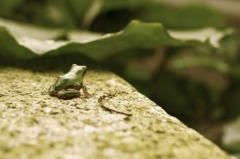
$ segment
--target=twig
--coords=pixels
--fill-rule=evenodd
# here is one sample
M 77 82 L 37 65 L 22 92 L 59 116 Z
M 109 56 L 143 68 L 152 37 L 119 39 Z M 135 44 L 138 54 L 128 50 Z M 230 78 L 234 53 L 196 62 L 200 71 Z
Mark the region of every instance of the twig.
M 131 115 L 133 114 L 124 112 L 114 109 L 115 108 L 110 108 L 106 106 L 103 104 L 103 100 L 107 98 L 107 97 L 111 97 L 111 98 L 115 96 L 116 95 L 110 94 L 106 95 L 104 95 L 99 97 L 98 102 L 103 109 L 111 112 L 115 112 L 121 114 L 129 116 L 133 116 Z

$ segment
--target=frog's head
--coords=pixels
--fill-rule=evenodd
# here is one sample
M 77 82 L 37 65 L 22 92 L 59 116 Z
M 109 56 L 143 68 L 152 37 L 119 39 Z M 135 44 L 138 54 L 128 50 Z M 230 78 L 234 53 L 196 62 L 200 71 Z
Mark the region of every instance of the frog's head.
M 75 72 L 78 76 L 82 76 L 82 79 L 85 75 L 87 70 L 87 67 L 83 65 L 81 65 L 73 64 L 71 67 L 71 72 Z

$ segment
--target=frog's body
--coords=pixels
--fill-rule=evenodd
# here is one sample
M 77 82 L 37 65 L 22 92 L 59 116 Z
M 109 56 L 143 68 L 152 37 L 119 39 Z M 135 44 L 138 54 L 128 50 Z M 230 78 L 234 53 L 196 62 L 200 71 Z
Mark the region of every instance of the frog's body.
M 62 99 L 70 99 L 81 96 L 80 95 L 80 90 L 83 89 L 84 95 L 87 96 L 89 95 L 83 83 L 83 79 L 86 73 L 87 69 L 87 67 L 85 66 L 81 66 L 74 64 L 73 64 L 69 72 L 64 75 L 58 77 L 58 78 L 55 83 L 51 86 L 50 85 L 49 93 L 51 96 L 55 96 Z

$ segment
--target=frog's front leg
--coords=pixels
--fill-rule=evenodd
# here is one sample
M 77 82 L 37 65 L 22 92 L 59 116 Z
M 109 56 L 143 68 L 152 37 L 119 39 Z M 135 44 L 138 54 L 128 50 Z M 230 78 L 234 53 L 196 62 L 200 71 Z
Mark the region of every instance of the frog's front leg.
M 61 90 L 63 91 L 59 91 L 57 95 L 58 98 L 63 99 L 71 99 L 77 97 L 81 96 L 80 95 L 80 92 L 77 90 Z
M 89 94 L 85 85 L 83 85 L 82 88 L 84 95 L 85 98 L 87 98 L 91 97 L 91 94 Z

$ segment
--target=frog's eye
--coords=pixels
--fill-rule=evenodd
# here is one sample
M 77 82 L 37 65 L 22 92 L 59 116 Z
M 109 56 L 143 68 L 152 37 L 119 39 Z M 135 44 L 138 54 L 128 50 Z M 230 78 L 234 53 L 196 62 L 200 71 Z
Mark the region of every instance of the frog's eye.
M 84 70 L 87 70 L 87 67 L 86 66 L 82 66 L 83 71 Z

